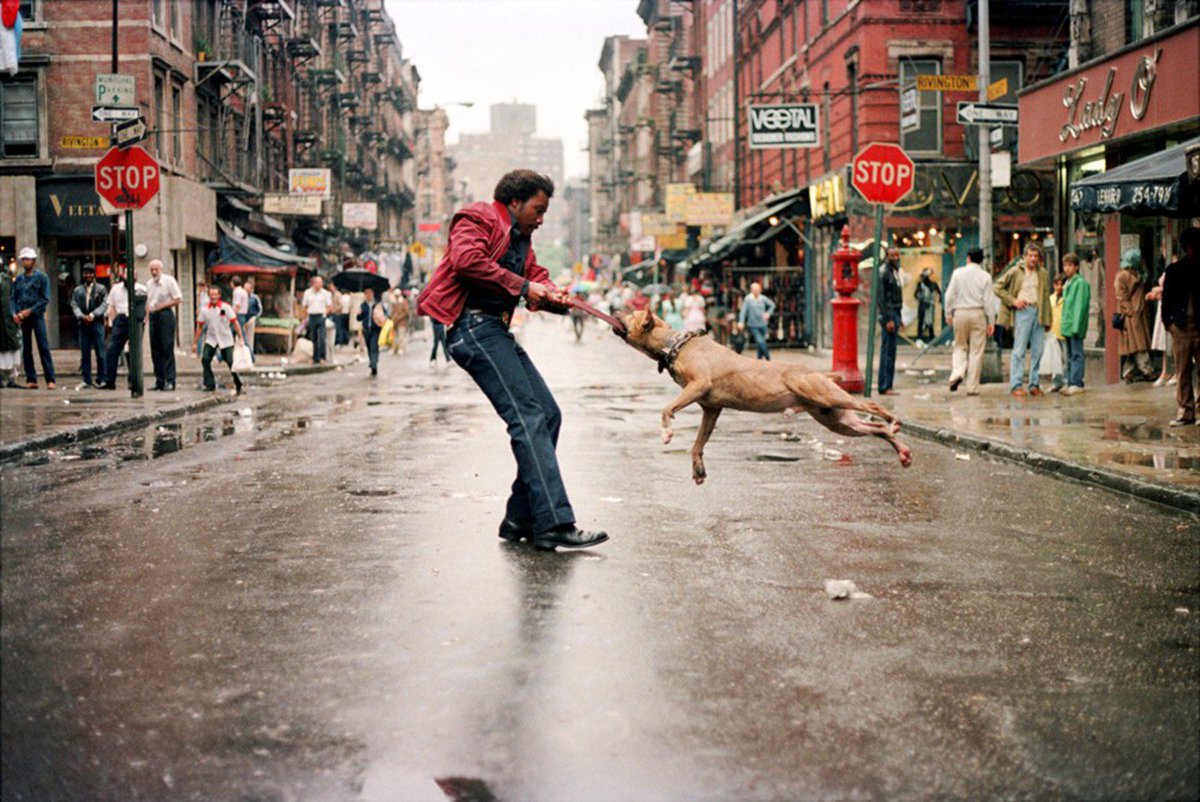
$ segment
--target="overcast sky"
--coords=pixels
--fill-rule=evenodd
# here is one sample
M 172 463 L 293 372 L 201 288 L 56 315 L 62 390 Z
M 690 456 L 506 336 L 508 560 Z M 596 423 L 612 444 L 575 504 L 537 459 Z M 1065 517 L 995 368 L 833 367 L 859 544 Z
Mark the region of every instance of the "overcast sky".
M 443 105 L 451 118 L 450 141 L 456 141 L 459 132 L 483 132 L 489 128 L 489 107 L 492 103 L 517 101 L 537 105 L 539 136 L 563 139 L 567 177 L 585 176 L 587 170 L 585 110 L 595 106 L 601 97 L 602 78 L 597 65 L 605 36 L 623 34 L 645 37 L 645 26 L 636 14 L 637 0 L 385 0 L 397 28 L 404 56 L 414 62 L 421 76 L 420 106 Z M 474 102 L 472 109 L 447 104 L 466 101 Z

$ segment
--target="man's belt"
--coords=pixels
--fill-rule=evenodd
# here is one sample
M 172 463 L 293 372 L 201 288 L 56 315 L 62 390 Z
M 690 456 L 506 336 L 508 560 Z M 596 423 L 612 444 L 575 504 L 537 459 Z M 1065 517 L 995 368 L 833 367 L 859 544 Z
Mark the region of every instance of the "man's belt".
M 512 311 L 501 312 L 491 311 L 475 308 L 466 308 L 463 313 L 480 316 L 491 317 L 500 320 L 506 327 L 510 324 L 512 317 Z

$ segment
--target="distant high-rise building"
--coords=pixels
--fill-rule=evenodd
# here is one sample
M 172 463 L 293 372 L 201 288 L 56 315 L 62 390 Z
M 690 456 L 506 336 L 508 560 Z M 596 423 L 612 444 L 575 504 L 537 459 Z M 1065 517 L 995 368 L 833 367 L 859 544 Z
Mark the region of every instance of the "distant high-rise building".
M 455 177 L 465 188 L 466 200 L 491 200 L 496 183 L 506 173 L 513 169 L 526 168 L 548 175 L 561 189 L 565 172 L 562 139 L 536 138 L 536 106 L 530 104 L 503 103 L 491 105 L 491 130 L 483 133 L 462 133 L 457 144 L 450 146 L 450 152 L 456 163 Z M 560 204 L 552 204 L 539 239 L 562 240 L 565 235 L 565 215 Z

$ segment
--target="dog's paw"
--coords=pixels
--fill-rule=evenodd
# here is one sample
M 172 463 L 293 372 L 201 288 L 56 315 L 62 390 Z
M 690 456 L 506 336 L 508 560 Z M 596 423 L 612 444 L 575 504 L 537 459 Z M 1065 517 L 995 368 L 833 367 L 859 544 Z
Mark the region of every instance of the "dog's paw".
M 662 430 L 662 441 L 664 445 L 668 444 L 671 442 L 674 433 L 672 429 L 666 428 Z
M 785 419 L 789 419 L 793 417 L 797 414 L 797 409 L 789 407 L 783 410 L 783 415 Z
M 899 452 L 899 457 L 902 467 L 907 468 L 911 466 L 913 460 L 913 456 L 911 450 L 906 448 Z
M 702 467 L 695 467 L 693 471 L 693 479 L 696 485 L 702 485 L 705 481 L 707 475 L 706 470 Z

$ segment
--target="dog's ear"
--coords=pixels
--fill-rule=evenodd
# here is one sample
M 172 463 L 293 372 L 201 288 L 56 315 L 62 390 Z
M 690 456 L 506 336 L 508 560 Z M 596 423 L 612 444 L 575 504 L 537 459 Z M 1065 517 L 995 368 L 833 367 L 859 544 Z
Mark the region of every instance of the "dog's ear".
M 640 327 L 645 334 L 649 332 L 655 327 L 655 317 L 651 311 L 647 309 L 645 312 L 645 319 Z

